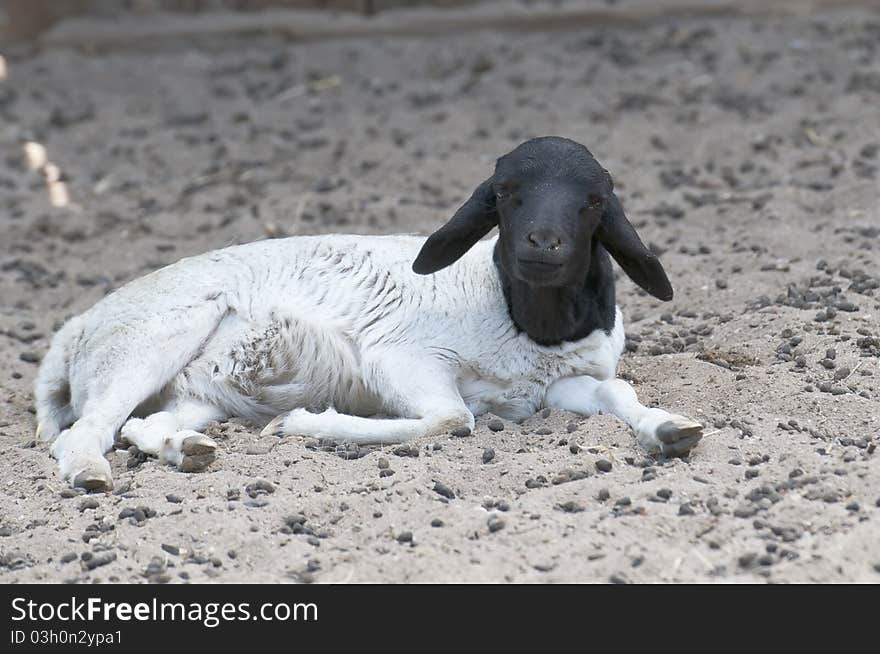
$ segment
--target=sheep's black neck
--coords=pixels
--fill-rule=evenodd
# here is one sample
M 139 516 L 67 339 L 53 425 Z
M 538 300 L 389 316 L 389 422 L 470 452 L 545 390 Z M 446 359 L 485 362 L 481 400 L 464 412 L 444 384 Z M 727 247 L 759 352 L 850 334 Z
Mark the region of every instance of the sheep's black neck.
M 556 345 L 566 341 L 577 341 L 599 328 L 609 333 L 613 328 L 615 319 L 615 297 L 613 273 L 609 255 L 594 238 L 592 245 L 591 264 L 582 285 L 562 287 L 535 287 L 514 278 L 506 273 L 499 261 L 499 253 L 497 244 L 493 256 L 511 317 L 516 326 L 533 340 L 542 345 Z

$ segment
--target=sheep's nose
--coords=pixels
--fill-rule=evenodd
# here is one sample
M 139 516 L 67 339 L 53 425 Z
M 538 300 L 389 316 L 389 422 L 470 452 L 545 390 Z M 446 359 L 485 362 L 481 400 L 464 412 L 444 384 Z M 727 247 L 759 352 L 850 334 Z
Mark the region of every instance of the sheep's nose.
M 542 231 L 535 231 L 528 234 L 528 241 L 531 246 L 538 249 L 555 251 L 559 249 L 562 243 L 560 237 L 554 233 Z

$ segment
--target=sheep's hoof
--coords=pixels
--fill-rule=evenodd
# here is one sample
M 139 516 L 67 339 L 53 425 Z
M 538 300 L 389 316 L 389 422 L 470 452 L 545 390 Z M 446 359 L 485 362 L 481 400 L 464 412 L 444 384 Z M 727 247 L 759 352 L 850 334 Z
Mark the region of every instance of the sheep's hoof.
M 281 414 L 275 418 L 264 427 L 260 435 L 261 437 L 268 436 L 273 436 L 280 437 L 284 435 L 283 423 L 288 414 Z
M 186 437 L 181 444 L 182 459 L 177 468 L 183 472 L 198 472 L 202 471 L 210 465 L 216 458 L 217 444 L 212 439 L 202 434 Z
M 703 435 L 703 426 L 683 417 L 660 424 L 657 428 L 656 434 L 661 446 L 661 453 L 665 456 L 675 457 L 687 454 L 701 439 Z
M 89 492 L 107 492 L 111 491 L 113 486 L 112 479 L 109 474 L 96 470 L 84 470 L 75 476 L 72 484 L 74 488 L 82 488 Z

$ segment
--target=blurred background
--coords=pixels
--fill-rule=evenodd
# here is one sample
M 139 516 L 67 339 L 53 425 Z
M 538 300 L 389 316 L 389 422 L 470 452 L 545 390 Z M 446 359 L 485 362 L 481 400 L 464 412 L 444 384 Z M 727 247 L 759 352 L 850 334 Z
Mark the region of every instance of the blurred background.
M 60 19 L 79 16 L 113 17 L 137 15 L 143 16 L 164 12 L 187 14 L 222 11 L 251 12 L 269 9 L 313 9 L 331 11 L 344 11 L 362 15 L 370 15 L 382 10 L 394 8 L 424 6 L 450 7 L 474 4 L 474 0 L 5 0 L 2 37 L 13 39 L 31 39 Z
M 447 217 L 476 184 L 490 174 L 494 159 L 531 136 L 556 133 L 585 143 L 612 173 L 632 219 L 657 252 L 699 259 L 683 265 L 682 275 L 699 274 L 698 286 L 725 282 L 718 244 L 794 257 L 812 256 L 826 245 L 806 236 L 818 228 L 814 217 L 845 220 L 861 217 L 875 196 L 880 0 L 276 0 L 3 0 L 0 4 L 0 196 L 7 260 L 0 288 L 15 298 L 23 279 L 52 303 L 71 303 L 70 283 L 97 297 L 126 279 L 187 254 L 258 238 L 331 231 L 371 233 L 429 231 Z M 22 252 L 41 261 L 20 262 Z

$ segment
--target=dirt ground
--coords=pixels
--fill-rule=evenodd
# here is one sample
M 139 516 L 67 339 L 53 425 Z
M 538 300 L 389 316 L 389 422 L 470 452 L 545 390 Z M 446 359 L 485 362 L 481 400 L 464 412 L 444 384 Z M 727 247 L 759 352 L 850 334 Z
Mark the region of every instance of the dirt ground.
M 675 19 L 633 29 L 596 27 L 549 32 L 475 33 L 457 37 L 352 39 L 297 43 L 267 36 L 225 37 L 206 44 L 87 53 L 64 48 L 8 49 L 0 94 L 0 582 L 670 582 L 880 582 L 880 422 L 880 293 L 878 173 L 880 153 L 880 14 L 849 9 L 802 17 Z M 357 448 L 270 437 L 234 420 L 208 429 L 223 451 L 206 473 L 185 474 L 122 448 L 110 453 L 116 487 L 111 494 L 82 495 L 65 488 L 44 444 L 34 442 L 32 382 L 57 326 L 123 283 L 181 257 L 236 243 L 285 234 L 427 232 L 443 222 L 490 170 L 495 158 L 530 136 L 560 134 L 584 143 L 612 173 L 631 220 L 661 256 L 677 295 L 670 304 L 654 301 L 621 276 L 617 294 L 627 322 L 628 350 L 620 368 L 645 403 L 661 405 L 705 422 L 707 435 L 688 460 L 648 460 L 623 424 L 608 416 L 583 418 L 553 410 L 493 432 L 485 416 L 472 436 L 416 440 L 411 447 Z

